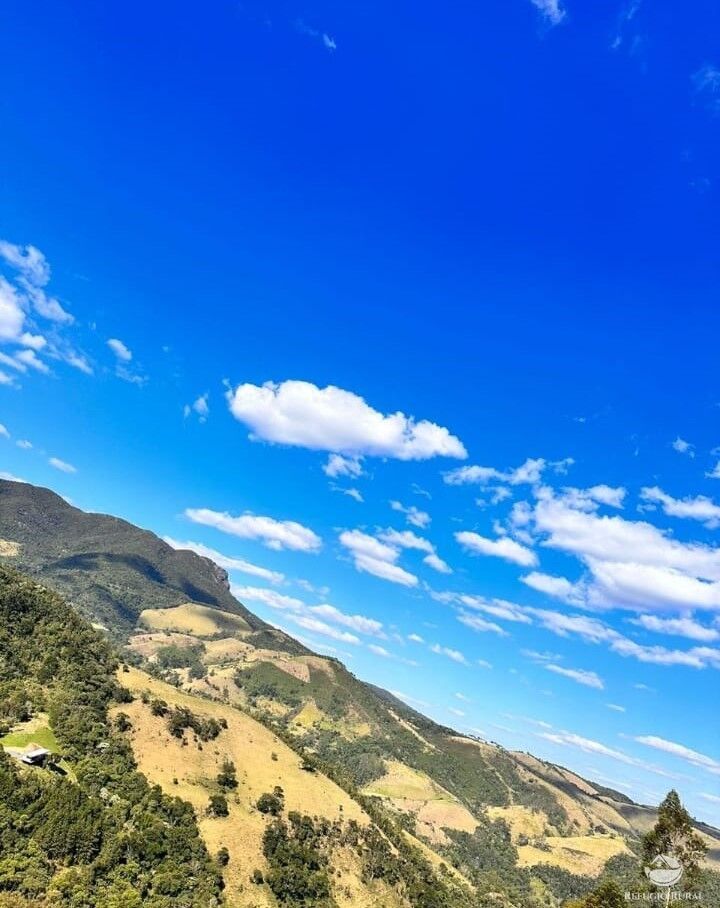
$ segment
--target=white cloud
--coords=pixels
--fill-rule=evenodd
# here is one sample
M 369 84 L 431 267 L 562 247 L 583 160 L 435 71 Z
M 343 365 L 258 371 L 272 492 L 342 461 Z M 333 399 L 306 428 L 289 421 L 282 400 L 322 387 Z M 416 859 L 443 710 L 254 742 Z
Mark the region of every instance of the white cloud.
M 120 340 L 116 338 L 107 339 L 107 345 L 118 359 L 123 362 L 130 362 L 133 357 L 132 353 L 128 347 Z
M 241 384 L 227 394 L 230 409 L 235 418 L 250 428 L 251 438 L 342 454 L 350 457 L 369 456 L 388 457 L 403 460 L 423 460 L 439 456 L 465 458 L 467 453 L 462 443 L 445 428 L 426 420 L 418 421 L 400 412 L 385 415 L 369 406 L 362 397 L 334 386 L 322 388 L 306 381 L 286 381 L 282 383 L 267 382 L 263 385 Z
M 336 629 L 327 623 L 306 614 L 299 615 L 295 614 L 291 614 L 288 619 L 306 630 L 323 635 L 338 641 L 355 645 L 359 645 L 360 641 L 358 637 L 348 632 Z
M 455 533 L 455 540 L 472 553 L 498 557 L 523 566 L 535 566 L 538 562 L 538 558 L 533 551 L 510 538 L 504 537 L 494 540 L 482 536 L 473 532 L 464 531 Z
M 579 604 L 584 602 L 586 593 L 584 584 L 573 583 L 565 578 L 534 571 L 520 578 L 523 583 L 532 588 L 556 598 L 572 603 Z
M 9 341 L 17 341 L 21 335 L 25 319 L 25 315 L 15 288 L 0 275 L 0 340 Z
M 240 558 L 229 557 L 201 543 L 189 541 L 179 541 L 165 535 L 164 541 L 172 547 L 179 550 L 188 550 L 207 558 L 226 570 L 238 571 L 251 576 L 256 576 L 278 585 L 283 582 L 285 578 L 283 574 L 254 564 Z
M 418 528 L 423 529 L 427 528 L 431 522 L 431 518 L 429 514 L 419 509 L 415 506 L 405 507 L 400 501 L 391 501 L 390 506 L 393 510 L 404 514 L 408 523 Z
M 323 466 L 323 470 L 327 476 L 334 478 L 345 476 L 352 478 L 358 478 L 363 475 L 363 470 L 361 460 L 357 457 L 347 457 L 337 454 L 330 454 L 327 463 Z
M 396 564 L 400 553 L 397 548 L 359 530 L 342 531 L 339 538 L 340 542 L 352 555 L 356 569 L 373 575 L 385 580 L 407 586 L 416 586 L 419 579 Z
M 535 663 L 556 662 L 561 661 L 562 657 L 561 655 L 548 651 L 542 652 L 530 649 L 524 649 L 520 652 Z
M 564 20 L 566 13 L 559 0 L 529 0 L 532 4 L 539 12 L 543 18 L 549 25 L 554 26 L 559 24 Z
M 617 704 L 611 703 L 607 703 L 606 705 L 608 709 L 620 713 L 626 713 L 626 707 Z
M 261 588 L 242 585 L 231 584 L 231 593 L 242 602 L 258 602 L 275 609 L 300 612 L 306 609 L 306 604 L 300 599 L 282 594 L 275 590 L 267 588 Z
M 518 623 L 531 624 L 532 620 L 527 613 L 525 608 L 509 601 L 500 599 L 487 600 L 483 597 L 461 594 L 458 598 L 461 603 L 467 607 L 483 612 L 499 619 Z
M 444 481 L 451 485 L 476 484 L 486 486 L 491 482 L 495 481 L 518 485 L 527 484 L 534 485 L 540 482 L 543 472 L 550 464 L 543 458 L 529 458 L 517 468 L 506 471 L 501 471 L 491 467 L 479 466 L 464 466 L 443 474 Z
M 1 424 L 0 425 L 0 436 L 4 437 L 8 439 L 11 437 L 9 432 L 5 425 Z
M 508 636 L 507 632 L 501 628 L 498 624 L 486 620 L 478 615 L 465 612 L 461 612 L 458 616 L 458 621 L 464 625 L 478 632 L 489 632 L 497 634 L 499 636 Z
M 439 655 L 442 655 L 459 664 L 467 665 L 468 663 L 466 658 L 463 653 L 458 650 L 443 646 L 436 643 L 429 647 L 432 652 Z
M 708 107 L 712 112 L 716 113 L 720 111 L 720 68 L 711 63 L 706 63 L 692 75 L 692 79 L 696 94 Z
M 640 736 L 633 738 L 636 742 L 676 757 L 689 763 L 695 767 L 703 769 L 715 775 L 720 775 L 720 761 L 680 744 L 655 736 Z
M 34 350 L 39 351 L 43 349 L 47 346 L 47 342 L 46 338 L 40 335 L 33 335 L 25 331 L 18 340 L 21 344 Z
M 568 678 L 579 684 L 599 690 L 603 690 L 605 685 L 603 681 L 596 672 L 585 670 L 568 668 L 554 664 L 545 665 L 546 670 Z
M 720 639 L 720 630 L 702 625 L 690 616 L 686 616 L 678 618 L 662 618 L 655 615 L 643 614 L 635 619 L 631 619 L 631 623 L 654 632 L 682 637 L 702 642 L 711 642 Z
M 56 457 L 50 457 L 48 463 L 57 470 L 70 474 L 78 472 L 75 466 Z
M 690 576 L 679 570 L 640 564 L 632 564 L 588 560 L 595 580 L 595 587 L 590 591 L 591 600 L 600 605 L 611 604 L 633 608 L 720 609 L 720 582 L 708 583 Z
M 339 492 L 353 499 L 359 503 L 363 503 L 364 499 L 361 492 L 355 488 L 342 488 L 335 485 L 331 485 L 331 488 L 335 491 Z
M 46 363 L 38 357 L 34 349 L 28 348 L 20 351 L 15 354 L 15 359 L 22 364 L 42 373 L 47 374 L 51 371 L 50 370 Z
M 65 361 L 71 366 L 88 375 L 93 375 L 93 369 L 85 356 L 75 351 L 70 351 L 65 356 Z
M 642 488 L 640 496 L 644 501 L 660 504 L 665 514 L 673 517 L 693 519 L 704 523 L 707 528 L 717 528 L 720 524 L 720 506 L 716 505 L 710 498 L 700 495 L 693 498 L 689 496 L 682 499 L 676 499 L 656 486 Z
M 242 538 L 259 540 L 269 548 L 276 550 L 286 549 L 295 551 L 316 552 L 322 547 L 321 538 L 310 529 L 295 521 L 283 520 L 247 513 L 240 516 L 233 516 L 225 512 L 219 512 L 205 508 L 190 508 L 185 511 L 185 517 L 198 524 L 213 527 L 222 532 Z
M 391 654 L 388 650 L 381 646 L 374 644 L 369 644 L 368 649 L 378 656 L 385 658 L 391 658 Z
M 612 651 L 624 657 L 632 658 L 644 663 L 662 665 L 681 665 L 698 669 L 703 669 L 711 666 L 720 668 L 720 651 L 705 647 L 695 647 L 688 650 L 672 650 L 656 645 L 650 646 L 637 643 L 596 618 L 585 615 L 570 615 L 555 611 L 527 607 L 526 611 L 544 627 L 560 637 L 576 636 L 588 643 L 605 645 Z
M 1 363 L 15 370 L 23 373 L 27 373 L 27 366 L 13 357 L 6 354 L 7 353 L 0 352 L 0 363 Z
M 446 562 L 437 555 L 434 545 L 427 539 L 420 537 L 410 530 L 400 531 L 393 529 L 386 529 L 378 534 L 379 539 L 396 549 L 407 549 L 416 550 L 427 553 L 423 560 L 426 565 L 441 573 L 447 574 L 452 573 L 452 569 L 448 566 Z
M 714 794 L 706 793 L 701 793 L 700 796 L 704 799 L 713 803 L 720 804 L 720 796 Z
M 27 280 L 20 279 L 20 284 L 25 294 L 36 313 L 42 317 L 54 322 L 70 324 L 74 322 L 74 318 L 60 303 L 56 298 L 47 295 L 42 288 L 34 286 Z
M 554 496 L 550 490 L 544 488 L 536 506 L 520 516 L 542 536 L 541 544 L 577 556 L 589 569 L 592 581 L 587 583 L 587 605 L 604 607 L 622 607 L 644 610 L 662 608 L 690 609 L 697 608 L 720 609 L 720 549 L 705 544 L 680 542 L 666 532 L 644 521 L 630 521 L 618 516 L 603 516 L 572 507 L 566 500 Z M 582 587 L 576 586 L 575 591 L 582 597 Z
M 705 474 L 707 478 L 716 479 L 720 479 L 720 459 L 713 469 Z
M 305 629 L 339 641 L 356 645 L 360 643 L 357 633 L 369 636 L 385 638 L 382 622 L 359 614 L 347 614 L 330 604 L 311 606 L 297 598 L 283 594 L 273 589 L 231 585 L 231 592 L 242 602 L 258 602 L 274 609 L 280 610 L 288 613 L 288 620 Z M 356 633 L 351 633 L 341 628 L 346 628 Z
M 607 746 L 599 742 L 584 737 L 571 732 L 565 731 L 561 732 L 545 732 L 539 733 L 539 737 L 559 745 L 575 748 L 589 754 L 608 757 L 628 765 L 640 768 L 663 776 L 673 778 L 672 774 L 616 749 Z
M 419 635 L 415 633 L 409 634 L 407 639 L 415 643 L 422 644 L 426 641 Z
M 619 509 L 623 509 L 623 503 L 627 493 L 626 489 L 622 487 L 614 487 L 604 484 L 600 484 L 584 489 L 567 487 L 562 490 L 561 499 L 571 507 L 589 511 L 596 510 L 600 504 Z
M 298 19 L 295 24 L 297 30 L 302 34 L 318 40 L 328 51 L 333 52 L 337 49 L 337 45 L 335 39 L 325 32 L 308 25 L 302 19 Z
M 441 558 L 437 554 L 433 553 L 426 556 L 423 560 L 423 562 L 434 570 L 440 573 L 449 574 L 453 573 L 452 568 Z
M 679 436 L 672 442 L 672 448 L 677 452 L 688 456 L 694 458 L 695 454 L 693 445 Z
M 50 276 L 50 270 L 48 262 L 42 252 L 32 245 L 22 246 L 10 243 L 3 240 L 0 244 L 0 257 L 15 269 L 20 272 L 25 279 L 35 286 L 43 286 L 49 282 Z
M 388 544 L 400 548 L 413 549 L 431 554 L 435 552 L 434 547 L 428 540 L 418 536 L 410 530 L 400 531 L 392 529 L 387 529 L 378 534 L 380 539 Z
M 192 404 L 186 404 L 182 412 L 186 419 L 194 413 L 198 416 L 198 420 L 202 423 L 206 422 L 209 415 L 209 394 L 206 393 L 197 397 Z
M 41 252 L 34 246 L 20 246 L 0 240 L 0 259 L 17 272 L 12 281 L 0 275 L 0 342 L 16 344 L 22 348 L 11 356 L 3 354 L 2 362 L 18 371 L 27 372 L 28 368 L 44 373 L 50 372 L 46 362 L 37 355 L 42 352 L 60 360 L 67 360 L 63 344 L 56 329 L 52 335 L 52 343 L 35 329 L 37 317 L 60 323 L 70 324 L 75 320 L 56 300 L 48 296 L 42 288 L 49 280 L 50 272 L 47 262 Z M 2 383 L 13 385 L 15 381 L 3 372 Z
M 380 621 L 358 614 L 350 615 L 342 612 L 334 606 L 326 604 L 315 606 L 311 606 L 310 611 L 322 617 L 362 634 L 381 637 L 386 637 L 383 629 L 383 625 Z

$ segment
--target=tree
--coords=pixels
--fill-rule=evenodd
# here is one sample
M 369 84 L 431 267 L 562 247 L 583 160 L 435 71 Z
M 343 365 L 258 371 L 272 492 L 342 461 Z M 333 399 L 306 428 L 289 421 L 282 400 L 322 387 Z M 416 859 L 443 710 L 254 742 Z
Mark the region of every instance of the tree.
M 275 816 L 279 816 L 282 812 L 284 805 L 284 794 L 282 789 L 277 785 L 272 793 L 267 792 L 261 795 L 257 802 L 256 806 L 261 813 Z
M 238 788 L 238 783 L 235 764 L 230 759 L 225 759 L 222 764 L 220 773 L 217 776 L 217 782 L 220 787 L 229 790 Z
M 224 795 L 218 794 L 210 795 L 209 804 L 209 812 L 216 817 L 225 817 L 229 815 L 228 802 Z
M 624 908 L 625 904 L 625 900 L 624 895 L 618 884 L 613 880 L 608 880 L 603 883 L 581 903 L 582 908 Z
M 642 846 L 644 863 L 647 865 L 660 855 L 671 854 L 678 860 L 683 868 L 684 880 L 691 885 L 696 880 L 700 870 L 700 865 L 707 851 L 707 845 L 695 830 L 691 816 L 684 807 L 677 792 L 672 789 L 658 808 L 658 820 L 654 828 L 644 836 Z

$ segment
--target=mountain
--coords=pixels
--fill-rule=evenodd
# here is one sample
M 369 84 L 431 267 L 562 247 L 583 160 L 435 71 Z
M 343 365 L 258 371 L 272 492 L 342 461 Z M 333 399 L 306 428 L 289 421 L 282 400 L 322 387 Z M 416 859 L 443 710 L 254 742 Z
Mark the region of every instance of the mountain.
M 0 554 L 10 558 L 14 566 L 59 591 L 83 614 L 106 629 L 116 639 L 123 639 L 136 625 L 140 612 L 149 608 L 166 608 L 190 601 L 240 616 L 265 645 L 278 645 L 298 651 L 307 651 L 296 641 L 272 628 L 239 603 L 231 594 L 227 573 L 209 559 L 190 551 L 174 549 L 154 534 L 113 516 L 83 512 L 50 490 L 23 483 L 0 480 Z
M 0 482 L 0 553 L 7 562 L 68 597 L 82 614 L 103 628 L 119 647 L 125 667 L 116 674 L 130 701 L 105 704 L 148 782 L 192 805 L 209 854 L 226 850 L 225 897 L 229 906 L 319 905 L 424 908 L 494 905 L 498 908 L 554 908 L 589 891 L 608 875 L 637 890 L 639 839 L 655 822 L 656 812 L 564 768 L 440 726 L 386 691 L 358 679 L 338 660 L 318 655 L 261 621 L 231 595 L 225 573 L 206 558 L 174 550 L 152 534 L 109 516 L 82 513 L 50 491 L 23 484 Z M 316 867 L 317 899 L 302 902 L 289 881 L 298 877 L 294 859 Z M 720 832 L 701 826 L 715 863 L 720 855 Z M 212 795 L 226 800 L 227 816 L 207 809 Z M 235 785 L 218 787 L 225 763 L 233 767 Z M 311 844 L 301 858 L 300 839 Z M 220 730 L 208 739 L 207 728 Z

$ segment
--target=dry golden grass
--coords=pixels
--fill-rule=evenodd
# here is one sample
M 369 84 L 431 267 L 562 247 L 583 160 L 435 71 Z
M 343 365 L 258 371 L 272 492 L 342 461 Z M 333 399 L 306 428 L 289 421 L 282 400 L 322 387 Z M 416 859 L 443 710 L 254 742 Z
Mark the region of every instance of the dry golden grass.
M 162 609 L 146 609 L 140 615 L 141 624 L 155 631 L 169 630 L 201 637 L 215 636 L 221 633 L 227 633 L 230 626 L 235 633 L 245 633 L 250 630 L 249 625 L 239 616 L 226 612 L 193 603 L 188 603 L 174 608 Z
M 204 839 L 213 854 L 224 844 L 231 856 L 226 875 L 228 902 L 232 908 L 264 908 L 273 904 L 262 889 L 247 882 L 253 869 L 266 867 L 260 846 L 267 820 L 254 806 L 260 795 L 278 785 L 284 789 L 286 809 L 334 819 L 356 820 L 363 825 L 369 822 L 367 815 L 346 793 L 320 773 L 308 773 L 300 769 L 300 758 L 269 730 L 243 713 L 223 703 L 207 701 L 163 683 L 136 669 L 118 674 L 121 683 L 136 693 L 146 690 L 172 705 L 186 706 L 197 714 L 225 719 L 228 724 L 215 741 L 204 743 L 201 751 L 186 732 L 187 746 L 169 734 L 166 721 L 151 714 L 149 708 L 138 699 L 119 708 L 129 715 L 133 727 L 129 735 L 140 770 L 169 793 L 185 798 L 196 810 Z M 215 777 L 224 758 L 230 758 L 236 765 L 239 784 L 237 795 L 229 798 L 230 816 L 222 819 L 208 817 L 205 813 Z M 395 906 L 381 893 L 376 901 L 344 902 L 346 904 Z
M 313 655 L 304 656 L 298 657 L 297 661 L 303 663 L 312 669 L 322 672 L 328 676 L 331 680 L 335 680 L 335 670 L 332 664 L 326 659 L 322 657 Z
M 4 539 L 0 539 L 0 556 L 5 557 L 17 557 L 20 553 L 20 547 L 19 543 Z
M 448 841 L 443 829 L 448 828 L 471 832 L 477 827 L 478 822 L 467 809 L 452 795 L 423 773 L 415 770 L 397 761 L 387 761 L 387 771 L 383 777 L 370 783 L 364 790 L 365 794 L 382 798 L 398 811 L 412 814 L 416 819 L 419 832 L 434 842 L 443 843 Z
M 513 843 L 517 843 L 518 838 L 522 835 L 534 839 L 543 837 L 548 823 L 547 817 L 544 812 L 517 805 L 507 807 L 497 807 L 493 806 L 486 808 L 486 813 L 491 820 L 501 819 L 509 826 Z
M 622 853 L 630 853 L 623 839 L 619 837 L 594 835 L 596 836 L 547 837 L 544 842 L 551 848 L 549 852 L 531 845 L 518 847 L 519 866 L 530 866 L 545 863 L 557 866 L 577 875 L 597 876 L 601 873 L 605 864 L 610 858 Z
M 180 647 L 189 647 L 201 643 L 199 638 L 186 634 L 167 632 L 136 634 L 128 640 L 128 647 L 133 651 L 147 658 L 153 656 L 161 648 L 172 645 Z
M 215 640 L 207 641 L 205 645 L 205 652 L 204 661 L 209 665 L 219 664 L 230 661 L 243 661 L 253 650 L 252 646 L 234 637 L 228 637 Z

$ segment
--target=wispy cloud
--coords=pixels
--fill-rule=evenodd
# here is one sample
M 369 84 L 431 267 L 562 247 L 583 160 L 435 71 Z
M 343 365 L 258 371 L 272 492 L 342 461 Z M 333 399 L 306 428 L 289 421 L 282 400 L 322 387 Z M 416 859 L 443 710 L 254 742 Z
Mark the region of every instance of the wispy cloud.
M 715 775 L 720 775 L 720 761 L 681 744 L 653 735 L 645 735 L 632 738 L 638 743 L 678 758 L 687 762 L 697 768 L 703 769 Z
M 532 550 L 510 538 L 505 536 L 495 539 L 491 539 L 469 531 L 462 531 L 455 534 L 456 541 L 472 554 L 477 554 L 497 557 L 526 567 L 535 566 L 538 562 L 537 556 Z
M 209 394 L 206 393 L 199 396 L 190 404 L 186 404 L 183 409 L 183 415 L 186 419 L 195 414 L 199 422 L 204 423 L 207 421 L 210 412 L 209 405 Z
M 310 529 L 295 521 L 287 520 L 280 520 L 270 517 L 248 513 L 238 516 L 233 516 L 226 512 L 220 512 L 205 508 L 188 508 L 184 513 L 187 518 L 197 524 L 212 527 L 222 532 L 242 538 L 258 540 L 269 548 L 276 550 L 285 549 L 306 552 L 318 552 L 322 545 L 320 537 Z
M 543 20 L 551 26 L 555 26 L 561 23 L 566 17 L 566 12 L 559 0 L 529 0 L 532 4 L 539 12 Z
M 605 686 L 603 681 L 596 672 L 587 670 L 568 668 L 554 664 L 545 665 L 546 670 L 565 677 L 581 685 L 600 690 L 603 690 Z
M 336 40 L 326 32 L 309 25 L 299 18 L 296 22 L 296 28 L 299 33 L 317 40 L 329 51 L 334 52 L 337 48 Z
M 62 472 L 69 474 L 73 474 L 77 472 L 77 468 L 73 465 L 54 456 L 49 458 L 48 463 L 54 468 Z
M 720 68 L 714 64 L 710 63 L 705 63 L 691 76 L 696 98 L 712 112 L 716 114 L 720 112 Z

